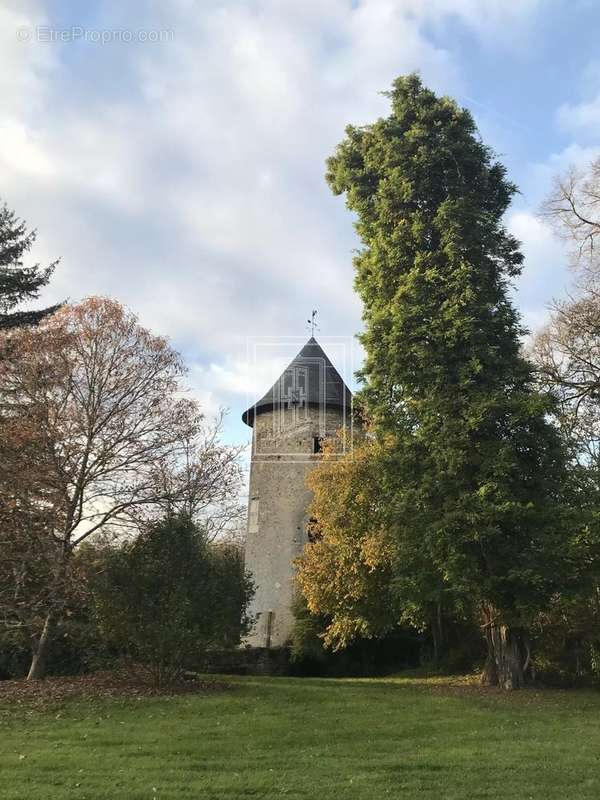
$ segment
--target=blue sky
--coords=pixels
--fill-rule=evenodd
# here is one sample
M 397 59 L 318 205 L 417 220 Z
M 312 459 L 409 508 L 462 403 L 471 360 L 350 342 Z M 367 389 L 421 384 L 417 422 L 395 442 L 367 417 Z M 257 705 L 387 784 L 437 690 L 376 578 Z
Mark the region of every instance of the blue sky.
M 131 307 L 151 330 L 167 335 L 187 359 L 191 389 L 210 414 L 221 405 L 231 409 L 225 433 L 229 441 L 244 442 L 250 432 L 239 419 L 249 399 L 262 395 L 282 368 L 281 355 L 252 363 L 247 354 L 258 336 L 300 343 L 311 308 L 319 308 L 322 339 L 352 336 L 360 327 L 360 306 L 352 291 L 352 250 L 358 245 L 342 199 L 332 197 L 323 179 L 324 165 L 348 122 L 363 124 L 386 112 L 385 91 L 397 75 L 417 69 L 434 90 L 451 95 L 473 112 L 484 140 L 496 149 L 522 191 L 507 216 L 507 225 L 522 241 L 527 263 L 514 295 L 530 329 L 543 324 L 550 300 L 565 293 L 570 280 L 564 248 L 534 214 L 556 175 L 571 164 L 585 165 L 600 152 L 600 58 L 597 53 L 600 7 L 595 0 L 260 0 L 158 0 L 145 3 L 5 0 L 0 5 L 1 197 L 40 231 L 35 255 L 39 260 L 63 259 L 44 300 L 77 299 L 90 294 L 112 295 Z

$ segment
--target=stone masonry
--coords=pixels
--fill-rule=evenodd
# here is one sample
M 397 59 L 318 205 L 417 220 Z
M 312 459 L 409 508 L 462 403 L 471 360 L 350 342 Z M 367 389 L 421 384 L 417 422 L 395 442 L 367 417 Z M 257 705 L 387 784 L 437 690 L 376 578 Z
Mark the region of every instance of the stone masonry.
M 252 458 L 250 479 L 245 563 L 255 582 L 256 592 L 249 612 L 258 619 L 245 644 L 256 647 L 281 647 L 288 643 L 293 624 L 294 563 L 307 541 L 308 509 L 312 497 L 306 486 L 307 473 L 314 467 L 324 438 L 349 427 L 351 395 L 336 370 L 315 340 L 311 339 L 264 398 L 244 414 L 244 421 L 253 425 Z

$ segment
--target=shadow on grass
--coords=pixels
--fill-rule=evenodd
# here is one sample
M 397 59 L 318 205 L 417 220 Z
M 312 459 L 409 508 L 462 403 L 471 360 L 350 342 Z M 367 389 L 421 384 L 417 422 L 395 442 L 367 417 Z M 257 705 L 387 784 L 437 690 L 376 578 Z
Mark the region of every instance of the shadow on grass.
M 478 674 L 457 675 L 445 675 L 418 670 L 408 670 L 390 676 L 369 678 L 362 677 L 330 678 L 317 677 L 253 676 L 220 677 L 231 681 L 234 685 L 250 687 L 270 692 L 305 695 L 306 691 L 328 694 L 333 691 L 360 690 L 361 693 L 415 695 L 471 701 L 476 702 L 489 709 L 504 708 L 530 710 L 534 707 L 545 708 L 580 706 L 585 700 L 585 706 L 597 714 L 600 709 L 600 691 L 595 688 L 560 688 L 535 684 L 515 691 L 508 691 L 498 687 L 481 686 Z

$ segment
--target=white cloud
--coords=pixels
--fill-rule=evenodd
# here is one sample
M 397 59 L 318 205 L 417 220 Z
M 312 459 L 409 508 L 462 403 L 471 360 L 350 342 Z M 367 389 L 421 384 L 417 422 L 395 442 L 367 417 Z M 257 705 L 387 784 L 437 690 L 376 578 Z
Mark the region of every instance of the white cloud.
M 0 127 L 0 132 L 3 146 L 0 152 L 0 166 L 6 182 L 7 176 L 12 176 L 15 181 L 23 177 L 27 178 L 31 177 L 43 181 L 55 177 L 57 172 L 57 166 L 51 158 L 41 142 L 42 137 L 39 131 L 32 130 L 16 119 L 6 117 Z
M 473 28 L 486 39 L 506 39 L 508 43 L 514 45 L 516 36 L 529 32 L 528 24 L 533 18 L 535 13 L 542 5 L 542 0 L 430 0 L 426 4 L 416 0 L 411 0 L 410 4 L 415 12 L 434 20 L 443 21 L 445 17 L 454 15 Z
M 40 114 L 43 110 L 43 96 L 44 82 L 51 78 L 53 71 L 56 67 L 56 53 L 50 48 L 40 47 L 34 36 L 36 27 L 46 22 L 42 0 L 3 0 L 0 10 L 0 50 L 2 62 L 0 73 L 0 95 L 2 99 L 2 112 L 5 118 L 17 119 L 24 114 Z
M 577 91 L 584 98 L 576 102 L 566 102 L 559 107 L 556 113 L 556 122 L 560 129 L 574 136 L 597 141 L 600 122 L 600 61 L 594 59 L 588 63 L 575 87 Z
M 568 259 L 564 244 L 556 239 L 550 227 L 529 210 L 510 213 L 506 222 L 509 231 L 520 240 L 525 260 L 523 272 L 516 284 L 516 297 L 526 325 L 532 331 L 541 326 L 547 319 L 551 302 L 565 293 L 573 280 L 568 268 Z
M 564 104 L 559 107 L 555 116 L 556 125 L 560 131 L 569 135 L 571 141 L 559 150 L 549 153 L 545 159 L 531 163 L 523 171 L 524 193 L 516 209 L 507 216 L 507 227 L 521 241 L 525 260 L 525 268 L 517 284 L 517 298 L 527 325 L 533 331 L 547 321 L 551 302 L 576 289 L 576 277 L 569 268 L 570 261 L 568 244 L 555 235 L 550 225 L 537 215 L 543 201 L 551 190 L 554 179 L 573 167 L 585 170 L 600 154 L 600 141 L 598 137 L 598 124 L 600 120 L 600 94 L 593 101 L 578 103 Z M 588 88 L 598 86 L 600 75 L 600 63 L 592 62 L 582 73 L 580 84 Z
M 357 243 L 341 199 L 332 197 L 323 179 L 324 165 L 348 122 L 363 123 L 384 112 L 388 102 L 379 95 L 398 74 L 418 68 L 434 89 L 460 94 L 463 78 L 451 52 L 433 41 L 426 29 L 457 18 L 481 35 L 504 39 L 507 47 L 519 26 L 525 29 L 538 4 L 532 0 L 506 3 L 499 0 L 364 0 L 355 4 L 344 0 L 257 0 L 195 3 L 179 0 L 129 10 L 120 3 L 104 2 L 93 18 L 95 27 L 128 27 L 136 29 L 173 29 L 173 41 L 139 46 L 16 42 L 16 28 L 47 23 L 51 6 L 33 2 L 4 4 L 0 14 L 2 108 L 0 112 L 2 193 L 11 206 L 39 229 L 38 259 L 64 258 L 45 299 L 77 298 L 94 293 L 112 294 L 139 312 L 142 322 L 171 337 L 194 366 L 191 377 L 197 394 L 212 408 L 240 396 L 239 389 L 248 380 L 239 355 L 247 336 L 302 334 L 305 316 L 313 306 L 320 309 L 323 335 L 354 333 L 360 326 L 360 305 L 352 290 L 351 250 Z M 80 24 L 84 13 L 72 11 L 72 24 Z
M 597 138 L 600 125 L 600 93 L 590 100 L 575 104 L 564 104 L 558 109 L 557 116 L 558 123 L 563 130 L 580 134 L 590 134 Z

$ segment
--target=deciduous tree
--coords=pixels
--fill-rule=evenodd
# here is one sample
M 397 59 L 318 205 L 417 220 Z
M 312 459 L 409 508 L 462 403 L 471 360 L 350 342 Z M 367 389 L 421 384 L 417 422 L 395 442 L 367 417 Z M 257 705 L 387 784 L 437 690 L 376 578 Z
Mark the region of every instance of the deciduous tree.
M 213 420 L 203 419 L 190 437 L 181 442 L 181 448 L 160 461 L 156 473 L 157 485 L 163 487 L 156 507 L 146 508 L 146 516 L 185 516 L 192 520 L 203 532 L 209 542 L 223 537 L 230 538 L 244 527 L 246 509 L 240 501 L 240 488 L 245 480 L 241 458 L 246 445 L 234 446 L 224 444 L 221 439 L 225 411 L 221 410 Z
M 584 285 L 598 289 L 600 285 L 600 254 L 598 245 L 600 240 L 600 157 L 584 169 L 572 167 L 563 175 L 555 179 L 553 189 L 542 206 L 541 216 L 552 225 L 554 231 L 570 245 L 573 264 L 584 279 Z
M 416 464 L 412 470 L 404 460 L 407 454 L 398 452 L 395 437 L 366 437 L 342 457 L 327 445 L 321 461 L 309 475 L 308 484 L 313 491 L 311 510 L 316 531 L 298 563 L 298 583 L 310 611 L 331 620 L 324 631 L 324 644 L 335 649 L 346 648 L 355 637 L 371 638 L 384 635 L 400 624 L 430 633 L 434 659 L 437 663 L 443 654 L 446 624 L 449 620 L 471 618 L 473 607 L 446 579 L 441 565 L 432 560 L 423 540 L 426 533 L 417 517 L 409 534 L 398 536 L 397 519 L 403 504 L 402 514 L 411 516 L 413 495 L 408 491 L 401 495 L 396 480 L 390 480 L 390 476 L 398 476 L 400 471 L 416 473 Z
M 196 403 L 182 395 L 181 379 L 185 370 L 180 358 L 165 340 L 142 328 L 134 315 L 112 300 L 93 297 L 77 305 L 63 307 L 40 326 L 25 328 L 9 336 L 9 356 L 1 362 L 0 395 L 5 420 L 31 420 L 33 431 L 31 462 L 44 468 L 28 473 L 23 457 L 29 451 L 12 448 L 13 473 L 4 473 L 4 498 L 15 496 L 19 513 L 31 508 L 43 514 L 39 526 L 51 551 L 59 554 L 46 590 L 44 625 L 32 635 L 33 657 L 29 678 L 41 677 L 53 627 L 60 618 L 74 549 L 96 532 L 109 526 L 138 524 L 141 509 L 160 509 L 162 503 L 180 501 L 170 484 L 167 488 L 161 478 L 166 463 L 174 465 L 204 425 Z M 204 493 L 205 502 L 220 500 L 221 481 L 230 482 L 231 461 L 223 469 L 210 474 L 211 488 Z
M 297 580 L 311 613 L 325 616 L 331 620 L 325 632 L 324 643 L 336 649 L 346 647 L 356 636 L 369 637 L 383 634 L 399 622 L 402 612 L 392 588 L 393 568 L 396 546 L 387 527 L 388 517 L 386 505 L 389 500 L 385 485 L 381 480 L 384 476 L 385 450 L 381 443 L 365 441 L 354 448 L 351 454 L 341 457 L 326 443 L 321 462 L 310 472 L 307 483 L 314 493 L 311 508 L 313 527 L 309 535 L 311 541 L 297 565 Z
M 558 399 L 557 415 L 563 431 L 570 444 L 573 457 L 588 470 L 597 474 L 600 467 L 600 297 L 592 292 L 587 292 L 579 298 L 555 303 L 548 323 L 534 337 L 530 352 L 536 366 L 542 388 L 552 392 Z

